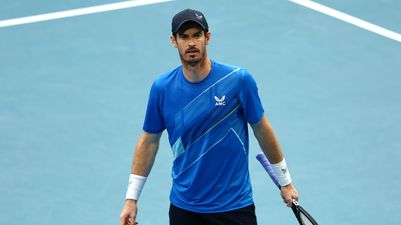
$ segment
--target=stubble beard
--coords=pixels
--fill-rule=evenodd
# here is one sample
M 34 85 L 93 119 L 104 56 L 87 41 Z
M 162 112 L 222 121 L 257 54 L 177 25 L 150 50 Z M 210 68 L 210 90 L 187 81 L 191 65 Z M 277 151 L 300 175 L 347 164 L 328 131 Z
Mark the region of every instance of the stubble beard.
M 181 60 L 182 61 L 184 65 L 188 65 L 192 67 L 195 67 L 205 59 L 206 48 L 204 46 L 202 53 L 202 54 L 199 60 L 187 60 L 185 59 L 183 53 L 182 55 L 180 50 L 179 53 Z

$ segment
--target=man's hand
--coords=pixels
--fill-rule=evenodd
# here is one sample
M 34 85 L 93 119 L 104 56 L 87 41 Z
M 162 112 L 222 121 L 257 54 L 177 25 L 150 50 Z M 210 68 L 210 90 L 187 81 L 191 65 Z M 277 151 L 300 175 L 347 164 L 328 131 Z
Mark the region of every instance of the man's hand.
M 288 207 L 291 207 L 292 205 L 292 201 L 293 199 L 297 201 L 298 201 L 298 193 L 294 186 L 293 186 L 292 183 L 289 184 L 285 186 L 281 187 L 281 196 Z
M 124 207 L 120 215 L 120 225 L 134 225 L 139 224 L 136 222 L 137 208 L 137 201 L 135 200 L 128 200 L 130 199 L 126 200 Z

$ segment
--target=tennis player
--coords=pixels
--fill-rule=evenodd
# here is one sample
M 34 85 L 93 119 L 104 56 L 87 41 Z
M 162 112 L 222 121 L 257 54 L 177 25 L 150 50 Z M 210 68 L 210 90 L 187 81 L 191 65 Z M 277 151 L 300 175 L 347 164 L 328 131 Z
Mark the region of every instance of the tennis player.
M 176 14 L 172 20 L 172 31 L 171 40 L 173 45 L 178 51 L 182 65 L 164 74 L 155 80 L 151 88 L 142 134 L 137 142 L 126 197 L 125 205 L 120 216 L 121 225 L 136 224 L 137 202 L 148 175 L 154 162 L 162 133 L 166 128 L 173 153 L 172 184 L 169 215 L 171 225 L 257 225 L 248 167 L 249 145 L 247 123 L 251 125 L 254 134 L 262 150 L 268 157 L 280 181 L 282 198 L 289 207 L 292 199 L 298 199 L 298 194 L 293 184 L 282 152 L 273 130 L 265 115 L 258 93 L 256 82 L 248 71 L 240 67 L 224 64 L 209 58 L 207 54 L 207 47 L 211 38 L 207 21 L 203 13 L 197 10 L 187 9 Z

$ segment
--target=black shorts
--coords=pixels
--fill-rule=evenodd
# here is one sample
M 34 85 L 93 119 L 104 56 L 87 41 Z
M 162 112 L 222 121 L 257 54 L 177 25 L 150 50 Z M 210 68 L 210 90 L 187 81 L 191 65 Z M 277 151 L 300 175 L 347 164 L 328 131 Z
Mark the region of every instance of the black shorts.
M 257 225 L 257 222 L 255 212 L 255 208 L 254 203 L 246 207 L 231 211 L 224 212 L 218 213 L 198 213 L 185 210 L 177 207 L 170 203 L 169 215 L 170 221 L 170 225 Z

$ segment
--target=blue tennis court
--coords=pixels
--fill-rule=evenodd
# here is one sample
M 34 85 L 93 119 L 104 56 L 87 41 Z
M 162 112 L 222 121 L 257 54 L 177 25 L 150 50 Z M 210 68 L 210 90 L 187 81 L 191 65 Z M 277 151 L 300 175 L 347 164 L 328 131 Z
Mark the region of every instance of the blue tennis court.
M 401 42 L 377 34 L 290 1 L 186 1 L 178 0 L 98 13 L 5 27 L 0 28 L 0 224 L 24 223 L 45 225 L 119 224 L 119 215 L 123 205 L 134 145 L 141 132 L 149 90 L 153 80 L 161 74 L 180 64 L 179 57 L 169 40 L 171 17 L 184 8 L 195 8 L 205 12 L 212 34 L 209 56 L 213 59 L 247 68 L 255 76 L 267 116 L 274 127 L 283 148 L 295 184 L 300 194 L 300 203 L 308 209 L 320 224 L 331 225 L 392 225 L 399 224 L 401 207 L 398 201 L 398 191 L 401 187 Z M 155 164 L 140 199 L 138 219 L 140 225 L 168 224 L 168 213 L 172 154 L 165 131 Z M 250 145 L 250 169 L 259 224 L 297 224 L 290 210 L 284 206 L 277 190 L 254 157 L 260 150 L 253 136 Z M 394 0 L 370 1 L 316 0 L 316 2 L 401 34 L 401 2 Z M 0 4 L 0 21 L 42 14 L 121 2 L 116 0 L 67 1 L 33 0 L 20 1 L 2 0 Z

